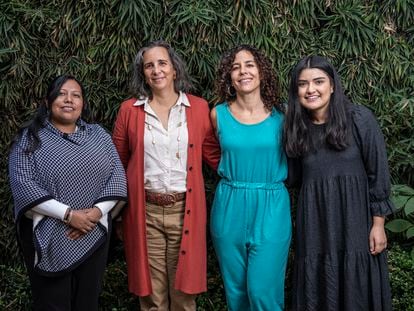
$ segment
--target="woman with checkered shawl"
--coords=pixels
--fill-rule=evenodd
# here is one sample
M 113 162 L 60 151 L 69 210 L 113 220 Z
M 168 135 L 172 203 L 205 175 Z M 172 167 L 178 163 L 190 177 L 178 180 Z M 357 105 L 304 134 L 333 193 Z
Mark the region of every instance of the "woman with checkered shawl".
M 9 169 L 10 183 L 14 199 L 16 221 L 18 236 L 29 275 L 32 291 L 34 310 L 98 310 L 98 301 L 107 255 L 112 218 L 126 199 L 126 182 L 125 173 L 109 134 L 98 125 L 85 122 L 87 115 L 88 107 L 83 86 L 76 78 L 66 75 L 58 77 L 50 83 L 45 101 L 40 105 L 36 117 L 20 130 L 12 146 L 9 161 Z

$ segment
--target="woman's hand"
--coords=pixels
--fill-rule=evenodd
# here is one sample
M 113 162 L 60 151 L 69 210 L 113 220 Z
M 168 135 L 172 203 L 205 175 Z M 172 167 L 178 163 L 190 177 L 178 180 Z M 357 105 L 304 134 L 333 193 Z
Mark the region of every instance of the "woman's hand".
M 69 224 L 72 228 L 76 229 L 85 234 L 93 230 L 97 222 L 95 219 L 97 217 L 93 214 L 89 214 L 91 213 L 87 211 L 91 209 L 87 209 L 85 210 L 73 210 L 71 211 L 72 215 Z
M 90 218 L 95 224 L 99 222 L 99 221 L 102 217 L 102 213 L 100 209 L 96 207 L 92 207 L 92 208 L 85 209 L 83 210 Z
M 71 210 L 72 215 L 69 224 L 72 228 L 67 231 L 67 235 L 70 239 L 75 240 L 79 239 L 89 232 L 92 231 L 103 215 L 98 207 L 91 208 L 80 210 Z
M 370 250 L 371 254 L 374 255 L 380 254 L 387 246 L 387 239 L 384 227 L 385 219 L 385 217 L 379 216 L 374 216 L 373 219 L 373 225 L 371 229 L 369 238 Z
M 69 239 L 73 240 L 77 240 L 81 238 L 87 234 L 79 230 L 74 228 L 70 228 L 66 233 Z

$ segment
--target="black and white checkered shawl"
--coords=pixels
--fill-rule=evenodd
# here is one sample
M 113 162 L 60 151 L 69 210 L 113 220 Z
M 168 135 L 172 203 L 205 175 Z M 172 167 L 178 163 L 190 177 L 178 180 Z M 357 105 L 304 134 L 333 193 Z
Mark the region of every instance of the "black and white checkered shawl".
M 26 211 L 39 204 L 50 199 L 54 199 L 71 207 L 78 210 L 92 207 L 96 203 L 109 200 L 126 200 L 126 179 L 124 170 L 110 136 L 103 128 L 95 124 L 88 124 L 80 120 L 78 124 L 78 131 L 72 134 L 64 134 L 47 122 L 39 132 L 41 144 L 37 150 L 29 154 L 25 151 L 28 145 L 27 133 L 23 134 L 20 140 L 13 146 L 9 159 L 9 177 L 15 205 L 15 219 L 17 224 Z M 33 232 L 36 255 L 35 270 L 45 275 L 65 272 L 73 269 L 82 262 L 100 246 L 107 238 L 107 229 L 99 223 L 93 230 L 78 240 L 70 240 L 66 234 L 68 226 L 58 219 L 50 217 L 43 217 L 39 223 L 34 227 Z

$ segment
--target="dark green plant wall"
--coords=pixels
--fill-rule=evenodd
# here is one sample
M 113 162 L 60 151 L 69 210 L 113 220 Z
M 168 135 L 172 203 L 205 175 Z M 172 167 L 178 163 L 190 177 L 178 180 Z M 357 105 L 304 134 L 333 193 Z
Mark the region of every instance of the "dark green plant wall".
M 414 130 L 414 0 L 355 1 L 351 0 L 296 1 L 250 0 L 159 0 L 72 0 L 0 0 L 0 121 L 0 151 L 2 155 L 0 166 L 0 263 L 12 263 L 18 258 L 12 216 L 12 204 L 7 178 L 7 156 L 9 143 L 22 122 L 30 118 L 51 79 L 60 73 L 72 73 L 85 83 L 95 119 L 111 130 L 120 102 L 127 97 L 131 66 L 135 53 L 146 41 L 162 38 L 170 42 L 183 56 L 196 86 L 194 92 L 214 103 L 213 88 L 217 63 L 223 51 L 239 43 L 250 43 L 265 51 L 272 60 L 281 84 L 281 99 L 286 100 L 289 71 L 300 58 L 309 54 L 319 54 L 329 57 L 339 71 L 344 85 L 353 101 L 370 107 L 376 114 L 386 137 L 389 157 L 394 183 L 414 184 L 414 143 L 413 138 Z

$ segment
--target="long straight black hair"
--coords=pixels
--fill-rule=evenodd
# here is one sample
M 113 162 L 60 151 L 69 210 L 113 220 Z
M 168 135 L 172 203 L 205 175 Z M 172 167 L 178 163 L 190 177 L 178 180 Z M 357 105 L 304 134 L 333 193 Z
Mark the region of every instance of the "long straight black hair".
M 27 128 L 27 134 L 29 143 L 28 147 L 24 152 L 31 153 L 40 147 L 41 142 L 39 136 L 39 130 L 45 126 L 45 122 L 49 115 L 50 107 L 58 96 L 62 87 L 68 80 L 72 80 L 76 81 L 79 85 L 81 89 L 83 99 L 82 118 L 87 121 L 90 121 L 90 112 L 85 90 L 85 89 L 82 83 L 72 75 L 62 75 L 57 77 L 51 81 L 48 87 L 46 96 L 39 104 L 36 114 L 34 118 L 23 124 L 19 130 L 16 139 L 11 143 L 14 143 L 23 133 Z
M 291 73 L 288 104 L 284 130 L 284 142 L 285 150 L 288 156 L 294 158 L 300 157 L 312 150 L 315 146 L 309 134 L 311 123 L 311 115 L 309 111 L 300 104 L 298 96 L 298 81 L 302 70 L 315 68 L 321 70 L 327 74 L 333 87 L 333 92 L 331 95 L 328 110 L 327 120 L 324 134 L 322 138 L 332 148 L 336 150 L 344 150 L 348 145 L 349 118 L 348 113 L 349 100 L 345 95 L 342 88 L 339 76 L 336 70 L 324 57 L 318 56 L 308 56 L 301 59 Z

